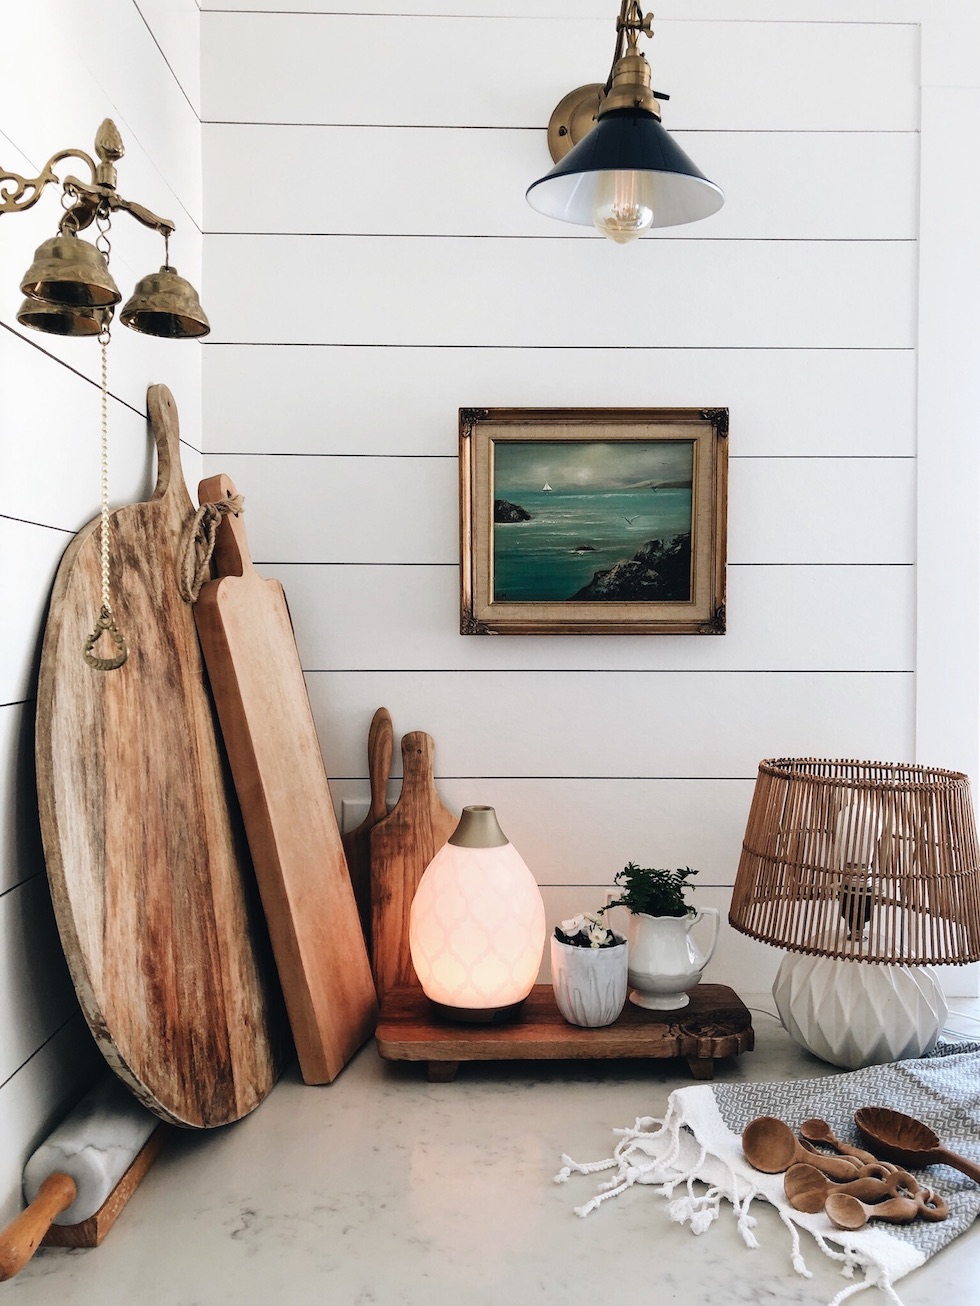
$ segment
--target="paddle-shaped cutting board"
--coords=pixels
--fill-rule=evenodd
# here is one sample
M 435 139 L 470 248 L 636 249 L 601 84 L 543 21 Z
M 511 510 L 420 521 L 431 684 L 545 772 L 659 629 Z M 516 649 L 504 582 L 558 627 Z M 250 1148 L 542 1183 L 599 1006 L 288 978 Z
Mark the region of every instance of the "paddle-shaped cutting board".
M 377 1008 L 370 966 L 284 591 L 278 581 L 261 577 L 252 564 L 243 516 L 225 515 L 218 529 L 214 554 L 216 579 L 204 584 L 194 609 L 197 625 L 238 795 L 303 1078 L 309 1084 L 330 1083 L 375 1029 Z M 203 480 L 198 493 L 202 504 L 235 498 L 236 489 L 227 475 Z
M 459 819 L 442 804 L 434 783 L 434 740 L 423 732 L 411 732 L 402 738 L 403 784 L 398 800 L 393 810 L 370 830 L 373 939 L 372 963 L 379 1000 L 393 987 L 418 984 L 409 950 L 409 921 L 412 899 L 426 866 L 456 827 Z
M 94 671 L 82 657 L 100 608 L 99 520 L 83 528 L 68 547 L 55 579 L 41 657 L 36 732 L 37 787 L 44 849 L 60 937 L 83 1010 L 104 1057 L 144 1104 L 167 1122 L 204 1128 L 239 1119 L 270 1092 L 288 1049 L 288 1034 L 261 908 L 208 692 L 192 608 L 179 597 L 177 572 L 183 533 L 194 512 L 180 469 L 177 411 L 169 389 L 154 385 L 148 391 L 149 416 L 158 456 L 157 484 L 150 501 L 121 508 L 111 514 L 111 596 L 117 626 L 129 644 L 129 658 L 118 670 Z
M 389 711 L 382 706 L 375 713 L 369 729 L 368 744 L 368 769 L 370 789 L 370 803 L 367 815 L 357 827 L 342 836 L 351 881 L 369 955 L 372 951 L 371 862 L 370 830 L 387 815 L 387 791 L 393 747 L 393 727 Z

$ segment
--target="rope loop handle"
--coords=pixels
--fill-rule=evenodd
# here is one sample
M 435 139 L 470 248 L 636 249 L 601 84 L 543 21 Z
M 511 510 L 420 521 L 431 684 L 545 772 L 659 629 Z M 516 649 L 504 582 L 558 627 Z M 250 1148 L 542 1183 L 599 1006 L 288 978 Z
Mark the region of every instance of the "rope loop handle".
M 222 517 L 229 513 L 238 516 L 244 511 L 244 497 L 239 494 L 217 502 L 202 504 L 188 524 L 183 538 L 178 583 L 182 599 L 189 604 L 196 602 L 203 584 L 210 579 L 210 565 L 215 545 L 217 531 Z

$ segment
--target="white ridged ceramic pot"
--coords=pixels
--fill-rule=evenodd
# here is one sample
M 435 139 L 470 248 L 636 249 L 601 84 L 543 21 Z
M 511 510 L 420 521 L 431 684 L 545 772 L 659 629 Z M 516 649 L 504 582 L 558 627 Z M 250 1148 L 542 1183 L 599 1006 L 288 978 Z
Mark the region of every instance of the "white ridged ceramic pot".
M 581 947 L 564 943 L 551 935 L 551 963 L 552 985 L 559 1010 L 566 1021 L 576 1026 L 594 1028 L 612 1024 L 621 1014 L 626 1001 L 628 966 L 628 947 L 625 937 L 614 932 L 618 944 L 605 948 Z

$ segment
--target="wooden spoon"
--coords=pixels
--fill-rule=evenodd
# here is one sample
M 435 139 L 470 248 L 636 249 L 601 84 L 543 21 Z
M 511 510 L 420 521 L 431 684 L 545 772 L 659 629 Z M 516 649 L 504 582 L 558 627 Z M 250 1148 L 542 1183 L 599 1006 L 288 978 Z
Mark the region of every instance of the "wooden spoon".
M 870 1176 L 877 1179 L 886 1179 L 893 1173 L 899 1170 L 898 1166 L 892 1163 L 875 1160 L 862 1164 L 857 1158 L 851 1158 L 854 1162 L 857 1173 L 863 1176 Z M 824 1152 L 802 1136 L 799 1140 L 802 1147 L 811 1154 L 807 1159 L 808 1164 L 813 1164 L 813 1156 L 827 1156 Z
M 913 1197 L 896 1197 L 871 1206 L 848 1194 L 832 1192 L 826 1199 L 825 1210 L 832 1222 L 841 1229 L 856 1230 L 862 1227 L 872 1218 L 895 1223 L 908 1223 L 920 1216 L 931 1221 L 944 1220 L 948 1214 L 948 1206 L 943 1198 L 927 1189 L 922 1189 Z
M 742 1135 L 742 1147 L 746 1158 L 753 1167 L 766 1173 L 778 1173 L 786 1170 L 795 1163 L 802 1162 L 810 1164 L 831 1178 L 847 1180 L 857 1177 L 858 1165 L 852 1158 L 825 1156 L 809 1151 L 802 1147 L 789 1126 L 776 1117 L 764 1116 L 751 1121 L 744 1129 Z
M 850 1156 L 865 1164 L 876 1163 L 878 1158 L 864 1150 L 845 1143 L 837 1138 L 828 1122 L 820 1118 L 811 1118 L 800 1124 L 798 1132 L 809 1143 L 823 1143 L 842 1155 Z
M 938 1164 L 945 1164 L 961 1171 L 975 1182 L 980 1184 L 980 1165 L 944 1147 L 935 1132 L 930 1127 L 915 1119 L 886 1107 L 861 1107 L 854 1115 L 855 1123 L 862 1134 L 879 1153 L 890 1160 L 916 1167 Z
M 897 1169 L 886 1177 L 877 1177 L 869 1174 L 850 1181 L 835 1184 L 809 1163 L 798 1163 L 789 1167 L 784 1176 L 784 1192 L 793 1208 L 808 1213 L 816 1213 L 823 1209 L 828 1196 L 834 1193 L 844 1193 L 855 1197 L 862 1201 L 872 1203 L 899 1196 L 914 1196 L 920 1188 L 914 1179 Z

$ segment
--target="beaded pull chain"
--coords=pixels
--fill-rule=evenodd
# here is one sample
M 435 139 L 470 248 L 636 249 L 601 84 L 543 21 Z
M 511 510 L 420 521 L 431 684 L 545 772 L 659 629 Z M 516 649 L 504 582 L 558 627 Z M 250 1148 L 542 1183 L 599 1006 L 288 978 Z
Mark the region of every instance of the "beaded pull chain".
M 105 324 L 99 336 L 101 351 L 101 503 L 100 526 L 101 593 L 101 610 L 94 629 L 85 642 L 83 657 L 86 663 L 95 670 L 108 671 L 121 667 L 129 656 L 126 641 L 115 624 L 110 601 L 109 556 L 109 540 L 110 522 L 108 498 L 108 413 L 107 348 L 110 338 L 109 325 Z M 108 634 L 117 651 L 110 657 L 100 657 L 93 651 L 102 634 Z

